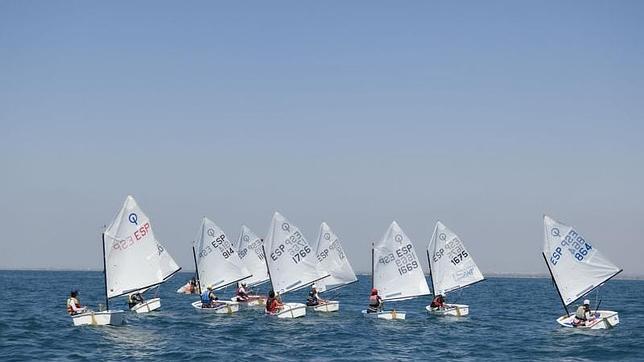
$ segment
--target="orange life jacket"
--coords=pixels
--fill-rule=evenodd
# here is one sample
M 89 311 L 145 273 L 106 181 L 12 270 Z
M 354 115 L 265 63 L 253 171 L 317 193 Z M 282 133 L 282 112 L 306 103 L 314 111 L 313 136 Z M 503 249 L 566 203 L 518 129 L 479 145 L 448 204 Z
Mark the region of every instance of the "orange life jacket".
M 277 312 L 279 304 L 276 298 L 269 298 L 266 303 L 266 311 L 270 313 L 274 313 Z

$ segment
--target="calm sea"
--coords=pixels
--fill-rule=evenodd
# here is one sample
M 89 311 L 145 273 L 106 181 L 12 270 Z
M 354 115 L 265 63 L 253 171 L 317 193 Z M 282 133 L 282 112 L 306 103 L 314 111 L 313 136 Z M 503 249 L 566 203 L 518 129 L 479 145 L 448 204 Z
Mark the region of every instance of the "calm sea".
M 305 318 L 293 320 L 279 320 L 265 316 L 261 310 L 244 310 L 233 316 L 201 314 L 189 305 L 197 297 L 176 294 L 175 290 L 192 276 L 181 272 L 161 288 L 162 310 L 145 315 L 128 314 L 126 325 L 118 327 L 74 327 L 65 310 L 65 302 L 70 289 L 77 288 L 81 291 L 81 303 L 93 306 L 103 302 L 103 280 L 100 272 L 0 271 L 0 361 L 35 359 L 113 360 L 132 359 L 161 360 L 209 359 L 214 360 L 404 360 L 428 360 L 436 358 L 447 360 L 644 360 L 644 281 L 613 280 L 601 289 L 602 309 L 619 311 L 621 323 L 616 329 L 600 331 L 583 331 L 559 328 L 555 321 L 563 309 L 549 279 L 493 278 L 450 296 L 450 301 L 470 304 L 472 316 L 458 320 L 429 316 L 424 309 L 429 297 L 396 303 L 395 308 L 408 312 L 406 321 L 389 321 L 366 319 L 359 313 L 365 306 L 370 286 L 369 276 L 361 276 L 359 282 L 340 290 L 334 297 L 341 301 L 341 312 L 330 314 L 309 312 Z M 304 301 L 305 292 L 285 296 L 285 301 Z M 112 307 L 125 308 L 125 300 L 112 300 Z M 234 291 L 230 289 L 220 294 L 230 296 Z

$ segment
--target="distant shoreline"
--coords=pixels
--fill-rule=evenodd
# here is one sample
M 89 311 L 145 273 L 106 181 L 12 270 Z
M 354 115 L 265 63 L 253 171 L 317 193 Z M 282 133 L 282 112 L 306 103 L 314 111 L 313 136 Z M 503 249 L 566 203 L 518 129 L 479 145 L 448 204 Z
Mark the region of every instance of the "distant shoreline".
M 487 273 L 483 272 L 483 275 L 487 278 L 505 278 L 528 279 L 550 279 L 550 275 L 539 273 Z M 16 271 L 20 272 L 25 271 L 38 271 L 61 272 L 102 272 L 102 269 L 89 268 L 83 269 L 52 268 L 23 268 L 13 269 L 0 267 L 0 271 Z M 644 280 L 644 275 L 638 275 L 620 274 L 614 278 L 620 280 Z M 178 274 L 189 274 L 194 273 L 194 270 L 183 270 Z M 356 275 L 365 276 L 371 275 L 369 273 L 359 272 Z

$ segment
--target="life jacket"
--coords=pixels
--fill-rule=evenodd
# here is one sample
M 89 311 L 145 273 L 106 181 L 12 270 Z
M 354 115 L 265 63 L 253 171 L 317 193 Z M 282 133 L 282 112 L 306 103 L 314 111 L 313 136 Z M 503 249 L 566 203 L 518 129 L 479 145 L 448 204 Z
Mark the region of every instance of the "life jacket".
M 81 308 L 81 306 L 78 300 L 75 298 L 70 297 L 67 301 L 67 310 L 68 314 L 72 315 L 75 313 L 71 305 L 72 304 L 74 304 L 77 308 Z
M 575 314 L 575 318 L 576 318 L 581 321 L 585 321 L 588 319 L 587 316 L 587 312 L 584 306 L 579 306 L 581 307 L 578 307 Z
M 444 301 L 442 297 L 441 296 L 438 296 L 434 297 L 430 305 L 430 307 L 434 308 L 438 308 L 443 307 Z
M 374 307 L 379 307 L 381 302 L 380 303 L 380 299 L 378 295 L 371 295 L 369 298 L 369 306 Z
M 266 311 L 270 313 L 274 313 L 277 311 L 278 303 L 276 299 L 277 298 L 269 298 L 266 303 Z
M 210 295 L 209 297 L 210 291 L 208 290 L 206 290 L 202 292 L 201 297 L 201 302 L 204 304 L 209 304 L 210 302 Z

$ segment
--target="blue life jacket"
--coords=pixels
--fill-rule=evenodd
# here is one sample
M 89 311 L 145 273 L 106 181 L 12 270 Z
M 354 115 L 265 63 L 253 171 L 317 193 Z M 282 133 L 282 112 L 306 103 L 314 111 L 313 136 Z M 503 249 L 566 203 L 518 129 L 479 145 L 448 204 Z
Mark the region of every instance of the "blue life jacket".
M 211 292 L 208 290 L 206 290 L 202 292 L 201 297 L 201 302 L 204 304 L 209 304 L 210 302 L 209 293 Z

